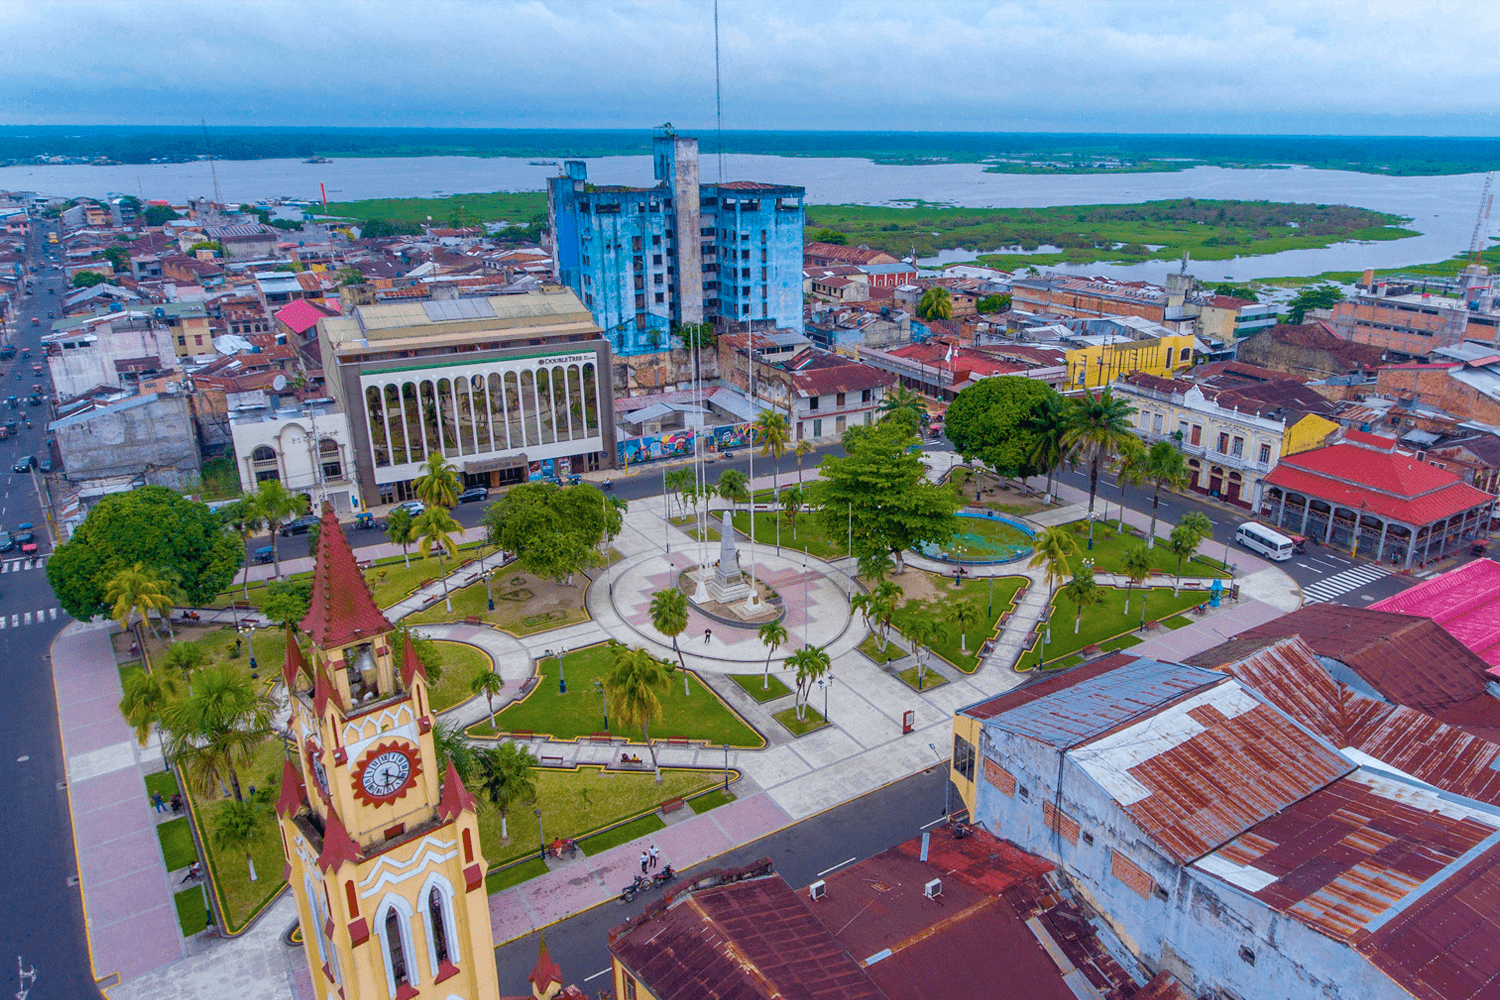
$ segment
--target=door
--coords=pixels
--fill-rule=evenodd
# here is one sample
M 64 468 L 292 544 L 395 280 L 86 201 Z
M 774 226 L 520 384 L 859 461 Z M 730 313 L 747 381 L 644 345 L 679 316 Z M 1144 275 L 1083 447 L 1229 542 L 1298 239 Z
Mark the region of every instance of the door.
M 822 423 L 821 418 L 817 419 L 813 419 L 812 425 L 813 423 L 812 436 L 819 439 L 822 435 Z

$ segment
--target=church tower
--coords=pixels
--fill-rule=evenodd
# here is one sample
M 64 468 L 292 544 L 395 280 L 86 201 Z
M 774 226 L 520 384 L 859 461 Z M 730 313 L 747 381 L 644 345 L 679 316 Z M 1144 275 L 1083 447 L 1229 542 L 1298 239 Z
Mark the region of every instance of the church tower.
M 283 670 L 298 749 L 298 763 L 286 762 L 277 807 L 289 882 L 297 902 L 304 947 L 318 1000 L 409 1000 L 495 1000 L 499 993 L 474 801 L 451 764 L 440 774 L 434 748 L 426 673 L 409 640 L 397 647 L 390 623 L 378 609 L 331 507 L 324 507 L 309 611 L 300 625 L 311 640 L 305 655 L 289 633 Z

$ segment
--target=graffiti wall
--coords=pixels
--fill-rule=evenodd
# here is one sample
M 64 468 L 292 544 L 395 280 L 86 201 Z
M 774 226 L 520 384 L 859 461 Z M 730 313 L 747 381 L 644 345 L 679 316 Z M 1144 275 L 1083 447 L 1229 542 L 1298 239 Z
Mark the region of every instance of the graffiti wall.
M 684 430 L 618 441 L 617 456 L 621 464 L 632 465 L 677 457 L 687 458 L 693 455 L 696 436 L 701 433 L 704 439 L 702 447 L 707 451 L 719 451 L 747 446 L 750 435 L 750 424 L 734 424 L 696 430 Z

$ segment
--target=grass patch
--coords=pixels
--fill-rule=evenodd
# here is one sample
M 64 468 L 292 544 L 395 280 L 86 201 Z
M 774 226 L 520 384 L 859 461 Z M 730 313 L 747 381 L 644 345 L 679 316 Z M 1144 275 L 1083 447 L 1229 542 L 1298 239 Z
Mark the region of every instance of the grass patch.
M 431 624 L 457 621 L 474 617 L 519 636 L 542 632 L 589 620 L 583 601 L 588 580 L 581 575 L 575 577 L 575 586 L 540 580 L 507 566 L 490 583 L 495 598 L 496 610 L 490 613 L 484 581 L 480 581 L 450 592 L 453 611 L 449 612 L 441 599 L 430 608 L 407 617 L 403 620 L 412 624 Z
M 1175 630 L 1192 624 L 1189 619 L 1181 615 L 1175 615 L 1161 621 L 1160 624 L 1164 625 L 1167 629 Z
M 1096 573 L 1124 573 L 1124 559 L 1126 550 L 1145 543 L 1144 533 L 1137 534 L 1127 530 L 1122 536 L 1114 524 L 1096 520 L 1094 530 L 1094 547 L 1092 551 L 1087 549 L 1088 523 L 1084 520 L 1073 522 L 1069 525 L 1078 543 L 1079 553 L 1077 559 L 1093 558 Z M 1183 562 L 1182 570 L 1184 578 L 1210 577 L 1227 578 L 1231 575 L 1224 563 L 1202 554 Z M 1150 550 L 1152 568 L 1169 577 L 1176 577 L 1178 559 L 1167 550 L 1164 538 L 1158 537 L 1156 546 Z M 1205 545 L 1214 544 L 1210 539 Z
M 532 858 L 498 871 L 492 872 L 486 876 L 485 882 L 486 894 L 493 894 L 536 877 L 547 873 L 548 869 L 541 858 Z
M 172 796 L 179 793 L 180 789 L 175 776 L 172 771 L 163 771 L 145 776 L 145 781 L 148 797 L 153 793 L 160 793 L 163 799 L 169 802 Z
M 199 829 L 204 833 L 208 867 L 219 895 L 227 931 L 234 932 L 242 928 L 257 911 L 286 884 L 280 877 L 284 861 L 277 823 L 268 807 L 259 835 L 249 850 L 259 877 L 257 881 L 250 881 L 245 854 L 239 851 L 225 853 L 217 851 L 212 844 L 215 816 L 226 800 L 217 798 L 193 797 Z M 280 740 L 271 739 L 257 750 L 251 762 L 239 772 L 248 799 L 251 786 L 268 793 L 273 803 L 278 790 L 282 753 Z
M 1127 634 L 1101 644 L 1101 649 L 1111 651 L 1117 651 L 1141 644 L 1144 640 L 1132 634 Z
M 760 704 L 791 694 L 791 689 L 775 675 L 766 676 L 762 674 L 737 674 L 729 676 L 731 680 L 747 694 Z M 763 684 L 768 682 L 768 687 L 763 689 Z
M 810 706 L 805 706 L 805 719 L 800 720 L 796 719 L 796 708 L 791 708 L 775 713 L 773 717 L 796 737 L 821 729 L 829 725 L 822 715 Z
M 767 511 L 755 513 L 755 540 L 757 544 L 775 546 L 777 539 L 778 519 L 780 523 L 780 544 L 783 549 L 803 551 L 812 556 L 832 560 L 845 557 L 847 553 L 847 542 L 844 537 L 831 541 L 824 534 L 814 515 L 805 510 L 796 516 L 795 537 L 792 523 L 785 515 Z M 746 510 L 733 513 L 733 525 L 740 533 L 748 535 L 750 527 L 750 514 Z M 762 498 L 758 493 L 757 499 L 770 502 L 769 494 Z
M 1141 620 L 1139 608 L 1144 593 L 1146 602 L 1146 619 L 1160 621 L 1204 601 L 1204 591 L 1185 591 L 1174 597 L 1170 588 L 1135 589 L 1130 595 L 1131 614 L 1124 614 L 1125 588 L 1100 587 L 1104 599 L 1083 614 L 1078 634 L 1074 635 L 1073 626 L 1076 612 L 1073 606 L 1060 597 L 1054 599 L 1052 610 L 1052 642 L 1046 646 L 1045 655 L 1048 662 L 1062 659 L 1091 645 L 1101 644 L 1139 628 Z M 1016 669 L 1030 669 L 1038 665 L 1042 650 L 1039 639 L 1036 647 L 1023 653 Z
M 473 678 L 494 667 L 493 661 L 489 655 L 476 647 L 463 643 L 443 641 L 435 641 L 442 655 L 442 680 L 428 688 L 428 694 L 432 710 L 439 713 L 472 697 L 471 685 Z
M 872 634 L 867 636 L 858 646 L 858 650 L 879 664 L 885 664 L 909 655 L 905 649 L 894 643 L 887 643 L 883 650 L 882 650 L 876 637 Z
M 572 651 L 563 658 L 563 672 L 568 684 L 568 694 L 559 694 L 557 658 L 547 658 L 540 663 L 540 681 L 523 700 L 510 705 L 497 714 L 498 730 L 548 733 L 563 740 L 584 737 L 604 730 L 601 697 L 595 690 L 593 680 L 603 680 L 610 666 L 610 644 L 603 644 Z M 650 727 L 653 740 L 677 737 L 704 739 L 718 745 L 757 747 L 764 745 L 759 735 L 695 676 L 689 674 L 692 695 L 684 696 L 681 675 L 671 676 L 657 693 L 663 709 L 663 719 Z M 637 741 L 643 739 L 639 729 L 625 729 L 611 722 L 610 731 Z M 474 736 L 493 735 L 496 731 L 487 720 L 468 730 Z
M 346 202 L 329 202 L 328 209 L 331 216 L 361 220 L 369 219 L 420 224 L 429 219 L 442 220 L 438 225 L 454 220 L 459 208 L 463 209 L 465 221 L 471 225 L 481 221 L 523 223 L 535 215 L 545 213 L 547 208 L 546 195 L 540 192 L 497 192 L 458 194 L 434 198 L 415 197 L 374 199 Z
M 653 812 L 630 822 L 587 838 L 580 842 L 580 847 L 585 855 L 593 856 L 640 837 L 647 836 L 666 827 L 665 822 Z
M 167 871 L 171 872 L 188 866 L 199 859 L 187 819 L 185 816 L 156 825 L 156 831 L 160 841 Z
M 195 886 L 174 894 L 174 902 L 180 926 L 185 937 L 190 937 L 205 930 L 208 925 L 208 912 L 203 887 Z
M 923 691 L 934 689 L 948 683 L 947 679 L 929 668 L 919 687 L 917 666 L 913 666 L 896 674 L 899 678 L 914 690 Z
M 893 630 L 898 631 L 901 623 L 913 615 L 931 616 L 945 625 L 932 644 L 933 651 L 962 671 L 971 672 L 979 665 L 979 650 L 985 641 L 994 635 L 999 617 L 1012 607 L 1015 597 L 1028 581 L 1023 577 L 1001 577 L 964 580 L 957 588 L 944 584 L 940 599 L 907 601 L 893 616 Z M 948 607 L 961 600 L 967 600 L 977 607 L 980 613 L 976 624 L 964 633 L 962 645 L 957 629 L 945 623 L 945 614 Z M 990 597 L 993 584 L 993 605 Z
M 688 804 L 696 815 L 701 815 L 711 810 L 726 805 L 735 800 L 735 796 L 721 788 L 717 788 L 691 800 Z

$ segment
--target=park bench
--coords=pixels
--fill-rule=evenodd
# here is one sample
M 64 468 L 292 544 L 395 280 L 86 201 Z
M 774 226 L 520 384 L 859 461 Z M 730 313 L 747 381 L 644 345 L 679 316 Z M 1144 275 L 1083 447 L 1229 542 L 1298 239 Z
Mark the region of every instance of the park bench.
M 665 815 L 675 812 L 683 808 L 686 804 L 684 799 L 680 797 L 665 800 L 660 807 L 661 812 Z
M 666 741 L 669 746 L 684 747 L 690 745 L 690 739 L 683 737 L 669 737 Z
M 512 731 L 507 734 L 510 738 L 528 740 L 534 738 L 535 734 L 534 731 Z
M 591 743 L 612 743 L 615 737 L 608 733 L 591 733 L 589 738 Z
M 471 625 L 480 625 L 484 622 L 480 616 L 474 615 L 464 617 L 464 623 Z
M 540 761 L 543 766 L 559 767 L 564 766 L 564 758 L 560 756 L 541 756 Z
M 1155 631 L 1161 627 L 1158 621 L 1153 620 L 1145 623 L 1144 628 L 1145 631 Z

